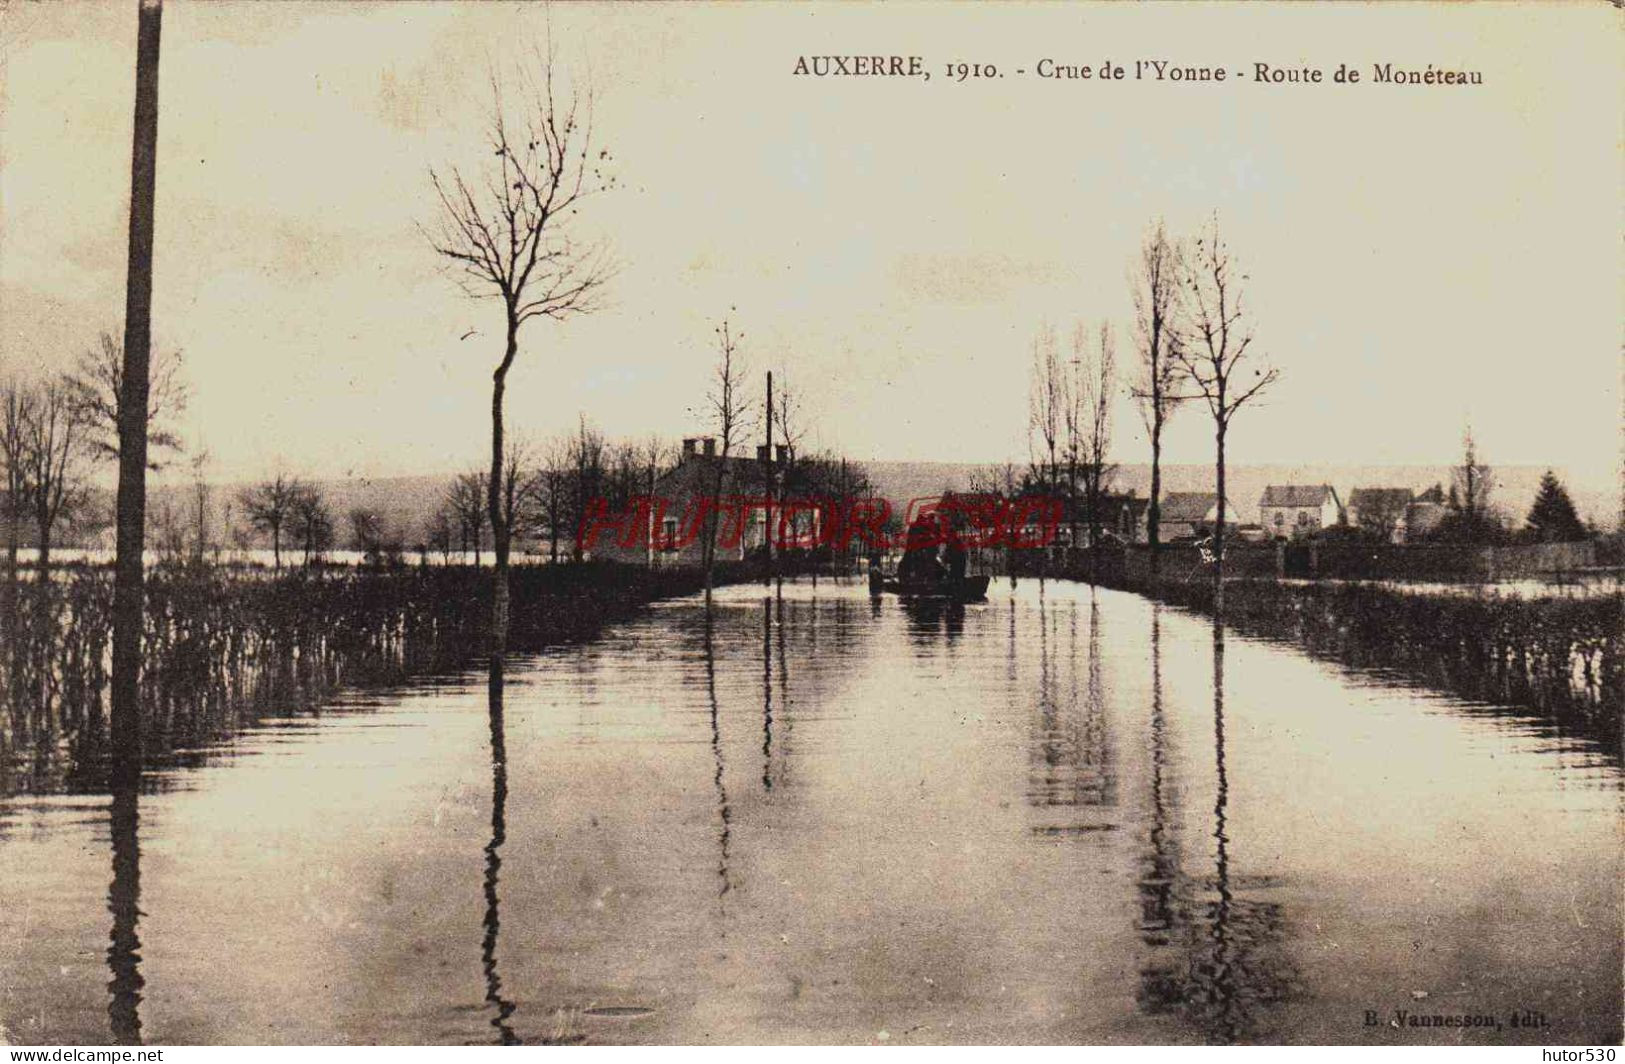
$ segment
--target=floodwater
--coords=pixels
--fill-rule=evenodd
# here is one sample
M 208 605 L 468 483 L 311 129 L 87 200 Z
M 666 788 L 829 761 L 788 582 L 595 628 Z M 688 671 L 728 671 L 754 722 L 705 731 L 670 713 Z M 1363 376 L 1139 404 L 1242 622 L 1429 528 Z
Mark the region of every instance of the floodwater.
M 0 1023 L 12 1043 L 607 1042 L 1453 1042 L 1618 1043 L 1621 1033 L 1621 771 L 1617 755 L 1535 720 L 1349 672 L 1126 594 L 1026 581 L 971 607 L 913 607 L 826 582 L 725 589 L 708 615 L 698 598 L 663 604 L 591 643 L 507 663 L 495 693 L 484 670 L 361 695 L 238 737 L 197 764 L 147 775 L 141 793 L 0 800 Z M 1450 1024 L 1412 1027 L 1400 1012 Z

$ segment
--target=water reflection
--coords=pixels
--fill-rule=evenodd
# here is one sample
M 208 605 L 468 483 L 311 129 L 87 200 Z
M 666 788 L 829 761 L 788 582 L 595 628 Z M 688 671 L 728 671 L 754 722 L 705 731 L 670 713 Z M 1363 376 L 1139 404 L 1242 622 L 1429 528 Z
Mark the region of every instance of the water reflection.
M 113 774 L 113 790 L 110 812 L 112 876 L 108 894 L 108 907 L 113 919 L 107 961 L 110 972 L 108 1014 L 113 1043 L 123 1045 L 140 1045 L 142 1028 L 139 1011 L 144 983 L 140 970 L 141 959 L 138 926 L 140 916 L 139 769 L 137 765 L 120 765 Z
M 160 793 L 116 792 L 113 804 L 7 799 L 0 893 L 0 1022 L 27 1041 L 533 1042 L 567 1037 L 649 1043 L 860 1041 L 883 1029 L 899 1040 L 990 1043 L 1417 1041 L 1433 1034 L 1361 1028 L 1361 1009 L 1407 1007 L 1416 989 L 1465 1012 L 1571 994 L 1549 1040 L 1618 1039 L 1618 767 L 1611 755 L 1376 681 L 1362 687 L 1294 650 L 1213 628 L 1205 618 L 1116 593 L 1024 580 L 1019 594 L 963 610 L 962 634 L 888 599 L 872 618 L 863 591 L 827 583 L 722 589 L 708 612 L 698 598 L 662 605 L 591 644 L 380 696 L 306 726 L 245 733 L 231 759 L 177 774 Z M 142 1000 L 141 976 L 163 971 L 164 1000 Z
M 1210 832 L 1213 860 L 1213 875 L 1196 879 L 1184 874 L 1177 836 L 1177 792 L 1169 775 L 1169 729 L 1163 706 L 1161 609 L 1154 608 L 1151 627 L 1150 819 L 1140 881 L 1140 936 L 1151 950 L 1141 970 L 1140 1007 L 1150 1013 L 1179 1012 L 1200 1028 L 1209 1042 L 1223 1044 L 1258 1041 L 1274 1022 L 1271 1010 L 1291 997 L 1298 970 L 1285 951 L 1283 914 L 1278 902 L 1259 899 L 1257 893 L 1277 886 L 1270 876 L 1241 877 L 1235 874 L 1230 810 L 1231 782 L 1226 726 L 1225 634 L 1222 624 L 1212 623 L 1212 714 L 1214 799 Z M 1172 944 L 1184 954 L 1183 963 L 1170 963 L 1163 948 Z M 1194 912 L 1187 898 L 1202 897 Z
M 764 790 L 771 791 L 773 786 L 772 773 L 773 713 L 772 675 L 773 671 L 773 598 L 765 595 L 762 600 L 763 633 L 762 642 L 763 677 L 762 681 L 763 697 L 763 742 L 762 746 L 763 762 L 762 781 Z M 779 600 L 782 608 L 782 586 Z
M 505 728 L 505 664 L 502 655 L 492 655 L 488 670 L 488 703 L 490 736 L 491 794 L 490 838 L 484 849 L 485 858 L 483 888 L 485 902 L 481 950 L 486 1002 L 496 1010 L 490 1022 L 497 1032 L 499 1043 L 505 1045 L 521 1044 L 510 1022 L 516 1005 L 502 995 L 502 981 L 498 970 L 497 949 L 501 929 L 498 886 L 502 861 L 501 849 L 506 839 L 507 763 Z
M 1091 600 L 1086 647 L 1079 648 L 1079 602 L 1049 605 L 1041 598 L 1038 611 L 1038 680 L 1036 694 L 1037 721 L 1033 745 L 1033 763 L 1027 797 L 1030 805 L 1077 810 L 1065 822 L 1041 824 L 1035 831 L 1045 835 L 1094 833 L 1117 830 L 1114 820 L 1103 818 L 1117 803 L 1116 772 L 1110 736 L 1109 693 L 1105 678 L 1102 639 L 1103 624 L 1097 602 Z M 1064 646 L 1058 629 L 1063 613 L 1067 622 Z M 1077 673 L 1080 660 L 1085 664 L 1082 683 Z M 1096 810 L 1095 815 L 1084 817 L 1083 810 Z
M 912 642 L 919 648 L 928 648 L 937 642 L 939 635 L 944 636 L 949 649 L 953 648 L 964 632 L 966 612 L 965 604 L 944 599 L 906 598 L 900 601 L 907 620 L 907 626 Z
M 715 606 L 709 595 L 705 601 L 703 628 L 703 642 L 710 729 L 710 739 L 715 768 L 713 780 L 719 820 L 718 837 L 718 901 L 726 896 L 731 888 L 729 865 L 732 815 L 725 780 L 725 767 L 716 674 L 715 627 Z
M 1169 726 L 1164 705 L 1162 667 L 1162 607 L 1153 604 L 1150 631 L 1151 682 L 1149 728 L 1149 819 L 1138 887 L 1140 894 L 1140 934 L 1147 946 L 1166 946 L 1178 918 L 1175 887 L 1179 874 L 1179 845 L 1171 813 L 1174 805 L 1169 746 Z M 1170 988 L 1174 978 L 1165 966 L 1151 962 L 1141 970 L 1141 1005 L 1166 1002 L 1176 993 Z

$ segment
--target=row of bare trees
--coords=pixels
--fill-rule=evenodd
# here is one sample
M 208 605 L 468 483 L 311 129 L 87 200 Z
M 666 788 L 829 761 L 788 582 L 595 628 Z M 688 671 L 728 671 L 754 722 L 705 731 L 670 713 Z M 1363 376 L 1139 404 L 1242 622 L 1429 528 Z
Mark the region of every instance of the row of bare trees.
M 52 548 L 61 536 L 102 524 L 91 482 L 100 468 L 119 459 L 119 407 L 123 386 L 123 354 L 121 345 L 111 332 L 103 332 L 97 346 L 81 354 L 71 371 L 38 379 L 9 376 L 0 382 L 0 519 L 5 525 L 8 579 L 17 579 L 19 550 L 26 538 L 36 552 L 36 566 L 41 580 L 49 578 Z M 147 467 L 157 469 L 183 449 L 173 422 L 184 410 L 189 396 L 181 374 L 182 358 L 178 349 L 164 351 L 153 363 L 147 398 Z
M 1219 514 L 1226 508 L 1226 446 L 1235 415 L 1277 380 L 1279 371 L 1257 356 L 1244 290 L 1247 279 L 1222 235 L 1216 215 L 1189 241 L 1171 237 L 1160 219 L 1150 227 L 1129 273 L 1134 305 L 1135 370 L 1127 385 L 1148 432 L 1152 455 L 1147 521 L 1154 580 L 1158 566 L 1163 434 L 1173 416 L 1185 404 L 1202 404 L 1213 421 L 1215 477 Z M 1053 327 L 1042 327 L 1033 344 L 1028 416 L 1029 466 L 1018 491 L 1046 493 L 1063 501 L 1076 543 L 1079 521 L 1088 524 L 1091 544 L 1100 542 L 1103 513 L 1116 468 L 1111 460 L 1112 410 L 1119 386 L 1112 325 L 1104 321 L 1091 328 L 1080 322 L 1073 331 L 1070 360 L 1063 358 Z M 1214 528 L 1215 576 L 1222 580 L 1225 529 L 1222 519 Z
M 574 431 L 534 444 L 523 436 L 506 440 L 498 497 L 502 522 L 511 541 L 541 538 L 550 562 L 581 561 L 584 553 L 579 531 L 581 519 L 595 500 L 603 500 L 611 511 L 622 512 L 638 497 L 653 495 L 658 478 L 670 468 L 676 456 L 675 448 L 657 435 L 640 440 L 610 440 L 583 414 Z M 424 529 L 426 546 L 449 558 L 451 550 L 472 553 L 477 565 L 485 542 L 496 540 L 490 523 L 486 471 L 473 469 L 454 478 Z

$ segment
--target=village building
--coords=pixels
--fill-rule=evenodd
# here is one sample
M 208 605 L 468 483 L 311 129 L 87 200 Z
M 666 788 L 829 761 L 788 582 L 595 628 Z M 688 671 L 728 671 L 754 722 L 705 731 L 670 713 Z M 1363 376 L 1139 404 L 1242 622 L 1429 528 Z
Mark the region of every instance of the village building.
M 1109 495 L 1101 500 L 1101 522 L 1103 538 L 1129 544 L 1138 544 L 1148 542 L 1148 520 L 1149 500 L 1132 495 Z
M 1259 501 L 1260 523 L 1271 537 L 1277 539 L 1299 538 L 1344 522 L 1344 511 L 1336 492 L 1329 484 L 1315 485 L 1271 485 L 1266 487 Z
M 1346 509 L 1348 523 L 1392 543 L 1404 543 L 1407 535 L 1407 513 L 1415 495 L 1409 488 L 1355 488 L 1350 493 Z
M 635 528 L 628 528 L 623 514 L 605 514 L 606 521 L 621 521 L 616 527 L 603 529 L 594 541 L 590 554 L 595 559 L 644 564 L 659 567 L 701 567 L 704 562 L 704 534 L 702 502 L 718 496 L 718 476 L 720 471 L 722 500 L 765 498 L 767 478 L 766 445 L 758 446 L 754 455 L 719 455 L 715 437 L 685 437 L 678 463 L 656 480 L 650 506 L 633 510 Z M 724 507 L 717 520 L 718 540 L 716 559 L 720 562 L 741 561 L 762 550 L 767 526 L 763 506 Z
M 1164 496 L 1160 504 L 1158 529 L 1161 542 L 1197 539 L 1210 535 L 1219 522 L 1217 493 L 1193 492 L 1171 492 Z M 1224 510 L 1224 522 L 1227 529 L 1241 525 L 1239 514 L 1227 498 Z

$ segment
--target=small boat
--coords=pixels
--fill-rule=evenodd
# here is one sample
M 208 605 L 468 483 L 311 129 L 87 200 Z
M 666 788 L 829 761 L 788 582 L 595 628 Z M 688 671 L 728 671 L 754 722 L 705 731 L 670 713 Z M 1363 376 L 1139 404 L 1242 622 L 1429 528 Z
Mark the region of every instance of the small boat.
M 890 593 L 906 598 L 935 599 L 959 602 L 979 601 L 985 598 L 991 577 L 985 575 L 956 577 L 948 576 L 932 579 L 901 580 L 895 577 L 885 576 L 877 571 L 871 571 L 869 578 L 871 594 Z

